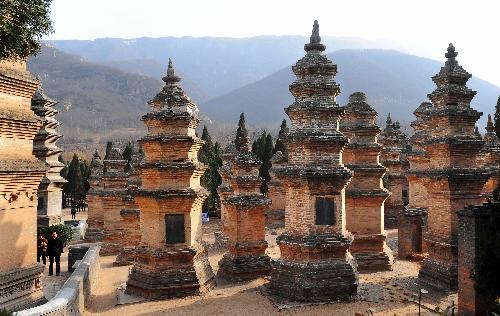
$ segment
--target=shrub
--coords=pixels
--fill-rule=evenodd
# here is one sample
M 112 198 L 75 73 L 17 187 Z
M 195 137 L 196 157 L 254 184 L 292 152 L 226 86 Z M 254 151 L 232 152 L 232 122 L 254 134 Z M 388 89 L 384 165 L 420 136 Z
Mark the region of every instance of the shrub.
M 42 233 L 47 240 L 51 238 L 51 234 L 55 231 L 59 237 L 63 242 L 65 246 L 71 241 L 73 236 L 73 232 L 71 228 L 62 224 L 58 224 L 60 225 L 53 225 L 42 229 Z

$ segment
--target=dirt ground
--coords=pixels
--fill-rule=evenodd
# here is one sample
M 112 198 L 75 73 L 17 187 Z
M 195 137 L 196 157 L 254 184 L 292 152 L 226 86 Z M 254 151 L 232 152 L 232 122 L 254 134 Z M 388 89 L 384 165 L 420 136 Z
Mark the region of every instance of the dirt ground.
M 101 257 L 101 268 L 97 292 L 84 315 L 243 315 L 354 315 L 359 312 L 368 315 L 368 309 L 372 310 L 374 315 L 418 315 L 418 293 L 420 288 L 416 283 L 418 271 L 418 263 L 396 260 L 393 271 L 368 274 L 360 274 L 360 283 L 358 291 L 358 301 L 350 303 L 341 303 L 288 308 L 280 310 L 266 297 L 260 291 L 261 286 L 269 281 L 263 278 L 246 283 L 234 284 L 217 284 L 213 290 L 200 296 L 161 301 L 155 301 L 124 305 L 117 305 L 117 298 L 118 288 L 125 283 L 131 266 L 119 267 L 112 267 L 115 257 Z M 214 231 L 219 230 L 219 222 L 215 220 L 204 224 L 204 240 L 208 245 L 210 262 L 215 273 L 217 269 L 217 262 L 222 258 L 223 252 L 214 245 Z M 429 294 L 424 295 L 423 301 L 426 308 L 422 308 L 422 315 L 437 315 L 429 310 L 438 306 L 443 308 L 449 305 L 452 300 L 456 303 L 456 294 L 449 295 L 429 290 Z M 276 238 L 280 231 L 273 230 L 265 234 L 269 244 L 267 252 L 273 258 L 279 257 L 279 249 L 276 243 Z M 393 249 L 397 248 L 397 230 L 392 230 L 388 232 L 388 243 Z

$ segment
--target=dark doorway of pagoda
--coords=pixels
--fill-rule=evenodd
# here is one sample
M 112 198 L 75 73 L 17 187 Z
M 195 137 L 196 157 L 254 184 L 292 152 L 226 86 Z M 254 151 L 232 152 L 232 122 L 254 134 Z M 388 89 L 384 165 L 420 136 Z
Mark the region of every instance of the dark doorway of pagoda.
M 166 243 L 170 245 L 173 244 L 185 243 L 185 233 L 184 214 L 170 214 L 165 216 L 165 223 L 166 239 Z
M 315 208 L 316 214 L 316 218 L 315 225 L 335 225 L 335 203 L 333 199 L 318 197 L 316 199 Z

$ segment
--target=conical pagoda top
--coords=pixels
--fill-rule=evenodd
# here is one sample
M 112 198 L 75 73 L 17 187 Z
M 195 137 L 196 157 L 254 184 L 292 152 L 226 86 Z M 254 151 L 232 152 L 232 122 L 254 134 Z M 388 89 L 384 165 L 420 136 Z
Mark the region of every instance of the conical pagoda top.
M 485 145 L 484 150 L 491 152 L 499 153 L 500 151 L 500 140 L 497 136 L 495 130 L 494 124 L 492 120 L 491 116 L 489 113 L 486 129 L 486 133 L 484 136 Z
M 367 98 L 365 93 L 361 92 L 354 92 L 349 96 L 349 100 L 347 105 L 345 107 L 346 111 L 351 111 L 360 113 L 373 115 L 377 115 L 377 113 L 367 102 Z M 387 118 L 390 119 L 390 116 Z
M 93 155 L 92 160 L 98 159 L 96 160 L 101 160 L 101 158 L 97 148 L 96 148 Z
M 317 51 L 321 52 L 325 50 L 326 46 L 323 44 L 321 44 L 321 38 L 319 35 L 319 24 L 317 20 L 315 20 L 313 25 L 312 34 L 310 37 L 310 43 L 304 45 L 304 50 L 307 52 L 313 51 Z
M 495 132 L 495 128 L 491 117 L 491 114 L 488 114 L 487 123 L 486 129 L 487 133 L 493 133 Z
M 389 112 L 386 119 L 386 129 L 392 128 L 393 124 L 390 114 L 390 112 Z
M 47 106 L 51 107 L 52 106 L 58 103 L 46 95 L 42 87 L 42 85 L 41 81 L 39 77 L 37 77 L 40 83 L 37 90 L 36 91 L 32 98 L 32 103 L 35 103 L 36 105 Z
M 163 89 L 151 100 L 147 103 L 152 106 L 154 110 L 160 110 L 164 109 L 181 113 L 186 113 L 193 115 L 197 113 L 198 109 L 196 105 L 190 99 L 179 85 L 181 78 L 177 75 L 175 73 L 171 59 L 169 59 L 169 62 L 166 75 L 162 79 L 165 83 Z

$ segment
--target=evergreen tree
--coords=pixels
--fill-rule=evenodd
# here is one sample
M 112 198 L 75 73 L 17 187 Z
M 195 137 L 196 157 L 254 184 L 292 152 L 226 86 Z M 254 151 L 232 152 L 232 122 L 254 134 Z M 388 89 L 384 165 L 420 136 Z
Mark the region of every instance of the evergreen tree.
M 104 159 L 105 160 L 107 159 L 110 153 L 112 148 L 113 148 L 113 143 L 110 141 L 108 141 L 106 147 Z
M 63 189 L 67 195 L 68 194 L 74 198 L 83 192 L 83 188 L 82 184 L 83 184 L 80 162 L 77 155 L 75 153 L 68 167 L 68 171 L 66 179 L 68 182 L 64 183 Z
M 89 163 L 85 160 L 81 160 L 80 162 L 81 178 L 81 184 L 82 190 L 79 194 L 86 196 L 87 193 L 90 188 L 90 184 L 88 180 L 91 172 Z
M 53 32 L 52 23 L 50 19 L 50 7 L 52 0 L 11 0 L 7 1 L 3 0 L 0 3 L 0 60 L 11 59 L 20 60 L 24 60 L 31 55 L 37 53 L 40 49 L 40 41 L 43 35 L 48 35 Z
M 244 113 L 241 113 L 239 118 L 238 127 L 236 132 L 236 136 L 234 142 L 235 146 L 238 151 L 246 151 L 250 149 L 246 147 L 246 141 L 248 137 L 248 132 L 245 125 L 245 118 Z
M 277 140 L 276 141 L 275 146 L 273 152 L 273 154 L 277 152 L 277 151 L 281 151 L 286 158 L 288 156 L 288 152 L 286 147 L 284 143 L 283 144 L 283 139 L 285 138 L 289 131 L 286 120 L 284 118 L 281 124 Z
M 269 172 L 272 165 L 271 160 L 273 153 L 274 148 L 272 136 L 264 130 L 261 134 L 253 143 L 252 148 L 252 152 L 262 163 L 262 164 L 259 170 L 259 176 L 264 179 L 264 183 L 262 184 L 261 191 L 266 194 L 267 190 L 267 184 L 271 178 Z
M 213 145 L 211 137 L 206 126 L 204 126 L 201 138 L 205 141 L 198 154 L 199 161 L 207 165 L 207 169 L 202 177 L 200 181 L 202 186 L 209 192 L 209 196 L 204 203 L 203 208 L 214 214 L 219 204 L 220 199 L 218 194 L 217 189 L 222 182 L 222 179 L 219 173 L 219 169 L 222 165 L 222 151 L 221 147 L 217 142 Z
M 498 137 L 500 137 L 500 97 L 499 95 L 498 99 L 495 109 L 494 122 L 495 132 Z
M 134 145 L 130 142 L 128 142 L 125 148 L 122 153 L 122 156 L 124 160 L 127 160 L 127 164 L 124 171 L 127 172 L 131 169 L 131 164 L 132 154 L 134 149 Z

